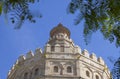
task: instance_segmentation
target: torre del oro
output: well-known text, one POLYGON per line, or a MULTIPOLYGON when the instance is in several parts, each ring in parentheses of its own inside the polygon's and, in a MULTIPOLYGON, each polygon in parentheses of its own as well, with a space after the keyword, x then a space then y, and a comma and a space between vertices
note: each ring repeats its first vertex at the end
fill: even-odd
POLYGON ((110 72, 102 57, 95 57, 97 56, 93 53, 94 54, 89 54, 89 53, 86 49, 82 50, 78 45, 75 45, 70 36, 71 35, 69 29, 62 25, 63 24, 59 24, 51 30, 50 33, 49 41, 46 44, 43 50, 40 49, 42 48, 38 48, 34 51, 36 52, 29 51, 26 55, 19 56, 19 57, 9 71, 7 78, 8 79, 110 79, 110 72))

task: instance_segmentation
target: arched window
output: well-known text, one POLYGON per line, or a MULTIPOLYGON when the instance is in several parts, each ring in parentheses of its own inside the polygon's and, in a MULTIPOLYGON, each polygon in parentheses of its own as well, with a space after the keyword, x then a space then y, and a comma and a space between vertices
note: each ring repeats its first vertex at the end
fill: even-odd
POLYGON ((28 77, 28 73, 26 73, 28 72, 24 73, 24 79, 27 79, 28 77))
POLYGON ((72 72, 72 70, 71 66, 68 66, 67 68, 67 72, 70 73, 72 72))
POLYGON ((86 76, 89 77, 90 77, 90 72, 88 71, 86 71, 86 76))
POLYGON ((58 66, 54 66, 54 72, 58 72, 58 66))
POLYGON ((36 68, 34 74, 35 76, 38 75, 39 71, 39 68, 36 68))
POLYGON ((99 79, 99 76, 98 75, 94 76, 97 78, 95 79, 99 79))

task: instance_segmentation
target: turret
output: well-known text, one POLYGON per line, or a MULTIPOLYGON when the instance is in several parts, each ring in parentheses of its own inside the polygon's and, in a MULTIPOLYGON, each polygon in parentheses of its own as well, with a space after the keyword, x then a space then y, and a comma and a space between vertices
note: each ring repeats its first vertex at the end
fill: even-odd
MULTIPOLYGON (((58 43, 58 41, 65 41, 61 43, 66 44, 66 42, 70 42, 69 43, 71 42, 70 37, 70 31, 60 23, 61 24, 59 24, 50 31, 50 38, 48 42, 50 44, 52 45, 50 46, 56 45, 54 44, 58 43)), ((59 42, 59 43, 60 43, 61 42, 59 42)), ((61 47, 61 44, 60 45, 61 47)))
POLYGON ((70 31, 60 23, 61 24, 59 24, 50 31, 50 38, 45 47, 45 52, 48 53, 54 53, 52 52, 58 53, 62 52, 67 53, 80 53, 81 51, 79 47, 74 45, 74 44, 70 37, 70 31))

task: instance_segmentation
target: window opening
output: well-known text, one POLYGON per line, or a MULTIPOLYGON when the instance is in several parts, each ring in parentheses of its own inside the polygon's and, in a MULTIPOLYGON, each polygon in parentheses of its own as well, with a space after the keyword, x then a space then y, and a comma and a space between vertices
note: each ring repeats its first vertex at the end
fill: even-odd
POLYGON ((58 72, 58 66, 54 66, 54 72, 58 72))
POLYGON ((68 66, 67 68, 67 72, 70 73, 72 72, 72 70, 71 66, 68 66))

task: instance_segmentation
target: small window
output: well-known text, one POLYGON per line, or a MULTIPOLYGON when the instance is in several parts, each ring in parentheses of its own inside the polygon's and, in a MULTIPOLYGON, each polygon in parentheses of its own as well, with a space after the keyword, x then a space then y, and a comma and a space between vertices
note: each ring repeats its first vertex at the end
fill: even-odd
POLYGON ((58 72, 58 66, 54 66, 54 72, 58 72))
POLYGON ((24 75, 24 79, 27 79, 28 78, 28 74, 27 71, 24 75))
POLYGON ((72 72, 72 70, 71 66, 68 66, 67 68, 67 72, 70 73, 72 72))
POLYGON ((90 77, 90 75, 89 71, 86 71, 86 76, 89 77, 90 77))
POLYGON ((51 46, 51 51, 54 51, 54 46, 51 46))
POLYGON ((36 68, 34 74, 35 76, 38 75, 39 71, 38 67, 37 70, 36 68))
POLYGON ((97 78, 95 79, 99 79, 99 76, 98 75, 94 76, 97 78))
POLYGON ((64 52, 64 46, 61 46, 61 52, 64 52))

